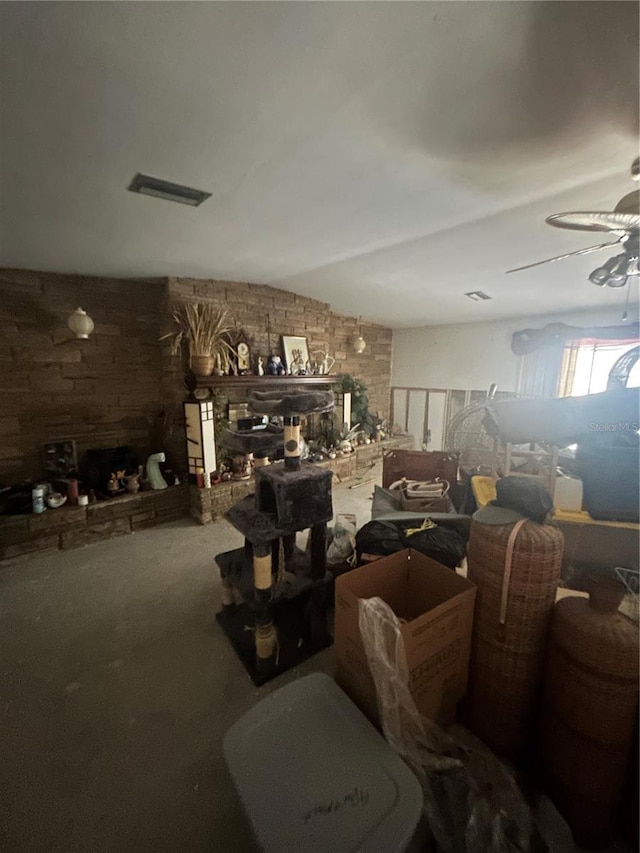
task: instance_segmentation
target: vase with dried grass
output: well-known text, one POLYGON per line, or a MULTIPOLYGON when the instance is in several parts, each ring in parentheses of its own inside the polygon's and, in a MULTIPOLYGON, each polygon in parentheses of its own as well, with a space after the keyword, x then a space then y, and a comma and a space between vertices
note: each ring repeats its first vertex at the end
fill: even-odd
POLYGON ((160 340, 171 339, 171 354, 178 355, 181 351, 183 343, 187 344, 191 369, 197 376, 210 376, 216 367, 220 373, 227 373, 230 363, 230 354, 234 353, 228 338, 233 326, 228 317, 227 311, 207 302, 195 302, 193 303, 179 303, 174 306, 171 315, 176 329, 162 336, 160 340))

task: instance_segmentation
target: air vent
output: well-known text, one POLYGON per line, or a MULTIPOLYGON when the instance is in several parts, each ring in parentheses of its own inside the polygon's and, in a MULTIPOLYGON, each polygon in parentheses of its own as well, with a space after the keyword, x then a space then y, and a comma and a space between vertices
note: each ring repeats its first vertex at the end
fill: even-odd
POLYGON ((130 191, 192 206, 198 206, 212 194, 203 191, 180 185, 138 173, 133 179, 128 187, 130 191))
POLYGON ((467 292, 465 295, 472 300, 477 302, 491 300, 492 297, 481 291, 475 291, 471 292, 467 292))

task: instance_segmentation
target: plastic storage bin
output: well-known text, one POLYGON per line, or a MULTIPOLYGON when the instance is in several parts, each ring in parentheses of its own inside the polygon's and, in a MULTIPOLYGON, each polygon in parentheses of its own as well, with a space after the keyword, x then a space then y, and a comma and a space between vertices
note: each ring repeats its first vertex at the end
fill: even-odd
POLYGON ((263 700, 234 724, 225 737, 223 747, 225 759, 257 840, 265 853, 348 853, 399 853, 408 849, 419 822, 423 805, 421 786, 415 776, 331 678, 323 674, 313 674, 289 684, 263 700))

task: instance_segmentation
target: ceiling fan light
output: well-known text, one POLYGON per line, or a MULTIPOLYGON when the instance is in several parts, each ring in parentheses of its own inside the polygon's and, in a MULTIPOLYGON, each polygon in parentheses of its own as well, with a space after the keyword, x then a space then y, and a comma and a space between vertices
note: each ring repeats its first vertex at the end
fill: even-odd
POLYGON ((600 287, 604 287, 606 286, 609 275, 608 271, 607 271, 602 268, 598 268, 591 273, 588 278, 594 284, 600 287))
POLYGON ((606 282, 607 287, 617 288, 624 287, 627 282, 627 274, 613 274, 609 276, 606 282))
POLYGON ((590 281, 598 286, 603 287, 607 285, 609 278, 618 264, 619 260, 621 256, 614 256, 608 260, 600 267, 595 269, 588 277, 590 281))
POLYGON ((628 255, 623 253, 615 257, 616 262, 612 268, 610 272, 614 275, 628 275, 629 260, 630 260, 628 255))

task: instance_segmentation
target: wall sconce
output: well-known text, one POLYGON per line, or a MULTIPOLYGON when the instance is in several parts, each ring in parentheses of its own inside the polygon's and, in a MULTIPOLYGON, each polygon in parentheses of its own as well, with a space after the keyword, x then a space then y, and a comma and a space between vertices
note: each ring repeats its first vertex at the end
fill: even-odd
POLYGON ((366 347, 366 342, 364 338, 360 335, 354 342, 353 346, 355 353, 361 354, 365 351, 366 347))
MULTIPOLYGON (((353 349, 357 354, 361 354, 365 351, 366 347, 366 342, 362 335, 362 329, 360 324, 360 327, 359 335, 353 342, 353 349)), ((358 320, 360 323, 361 319, 359 316, 358 320)))
POLYGON ((78 339, 88 339, 90 334, 94 329, 94 323, 90 316, 81 308, 77 308, 69 317, 67 323, 68 327, 78 339))

